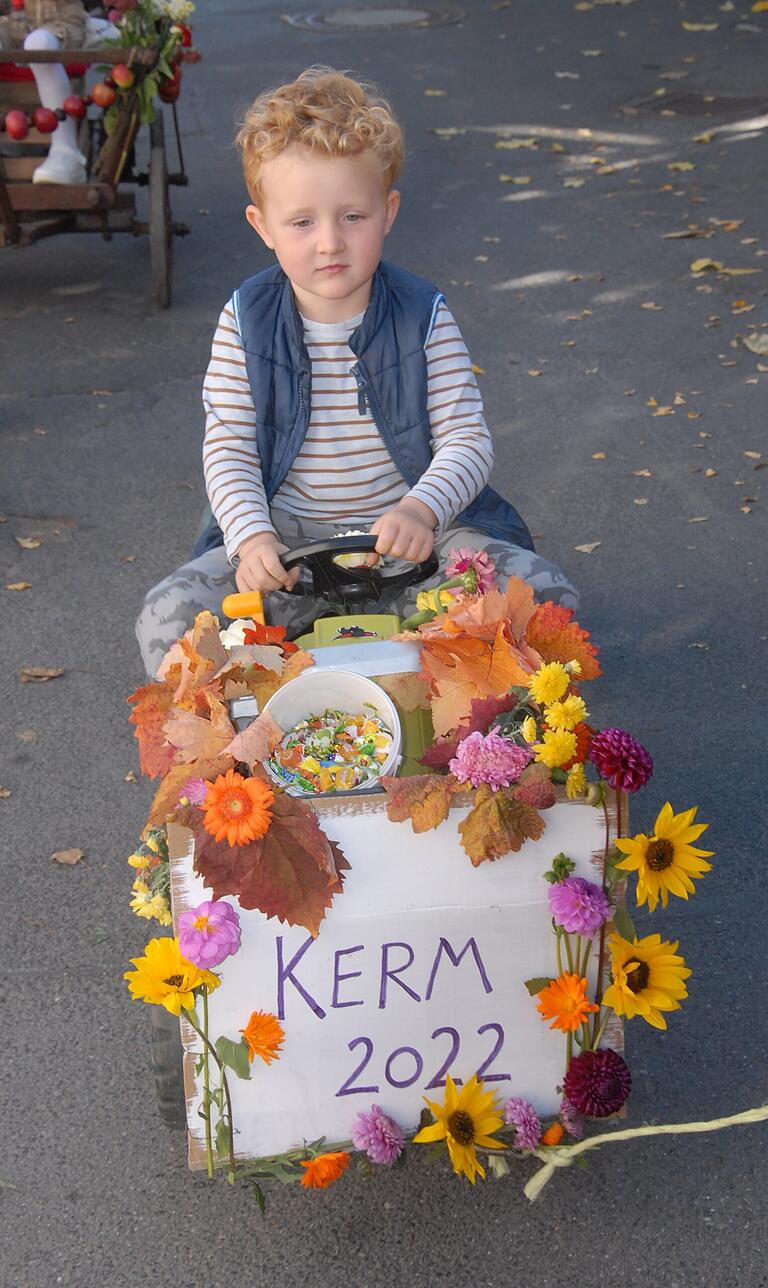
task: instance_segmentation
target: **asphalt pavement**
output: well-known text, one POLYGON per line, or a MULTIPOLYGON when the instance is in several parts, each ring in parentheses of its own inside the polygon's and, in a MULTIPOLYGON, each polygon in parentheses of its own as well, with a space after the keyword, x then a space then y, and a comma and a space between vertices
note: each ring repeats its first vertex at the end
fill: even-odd
POLYGON ((497 452, 497 482, 525 515, 543 552, 561 563, 582 590, 581 620, 601 647, 605 673, 590 697, 596 722, 626 726, 653 752, 656 776, 634 804, 634 827, 649 829, 660 805, 698 806, 717 864, 688 905, 675 901, 662 920, 693 968, 689 998, 663 1035, 635 1020, 628 1032, 632 1122, 700 1119, 743 1110, 766 1100, 764 732, 767 654, 765 477, 768 358, 753 350, 768 339, 768 243, 765 236, 768 12, 737 0, 469 1, 464 22, 422 29, 348 31, 335 24, 299 29, 282 20, 283 6, 242 0, 200 2, 193 30, 204 61, 185 70, 179 110, 190 187, 172 191, 175 214, 193 229, 175 248, 174 303, 166 313, 151 305, 146 240, 58 237, 0 256, 0 602, 2 710, 0 827, 3 871, 0 1284, 15 1288, 193 1288, 481 1285, 760 1288, 766 1284, 766 1126, 613 1147, 556 1179, 534 1206, 521 1195, 530 1165, 475 1189, 417 1161, 391 1175, 351 1176, 326 1193, 276 1188, 263 1220, 249 1195, 187 1172, 183 1135, 164 1131, 152 1106, 146 1009, 130 1002, 120 975, 146 938, 129 909, 126 860, 145 818, 152 786, 135 778, 136 756, 124 698, 143 679, 132 624, 144 591, 188 555, 202 506, 200 387, 216 317, 235 285, 270 261, 243 218, 244 190, 231 139, 237 114, 257 92, 321 61, 379 82, 404 120, 408 150, 401 213, 387 246, 388 257, 442 285, 476 362, 497 452), (64 668, 58 679, 22 684, 22 666, 64 668), (62 867, 50 855, 79 847, 85 861, 62 867))

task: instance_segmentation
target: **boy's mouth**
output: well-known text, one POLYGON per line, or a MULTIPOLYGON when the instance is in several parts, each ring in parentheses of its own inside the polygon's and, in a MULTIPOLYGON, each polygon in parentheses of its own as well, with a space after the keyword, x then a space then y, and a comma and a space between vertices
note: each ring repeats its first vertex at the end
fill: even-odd
POLYGON ((337 273, 344 270, 347 266, 343 264, 333 264, 324 266, 318 270, 318 272, 332 274, 337 273))

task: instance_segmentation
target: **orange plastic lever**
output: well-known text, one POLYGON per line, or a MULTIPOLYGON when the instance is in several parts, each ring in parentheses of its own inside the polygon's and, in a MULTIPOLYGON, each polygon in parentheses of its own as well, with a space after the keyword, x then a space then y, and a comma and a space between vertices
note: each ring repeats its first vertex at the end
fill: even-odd
POLYGON ((231 619, 244 618, 250 618, 260 623, 265 624, 262 595, 258 591, 252 592, 231 594, 225 597, 222 602, 222 613, 231 619))

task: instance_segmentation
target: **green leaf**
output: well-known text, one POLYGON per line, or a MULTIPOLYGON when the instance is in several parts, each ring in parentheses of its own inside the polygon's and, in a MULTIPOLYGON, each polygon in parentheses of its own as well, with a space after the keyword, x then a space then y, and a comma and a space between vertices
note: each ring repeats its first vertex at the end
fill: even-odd
POLYGON ((631 943, 636 935, 634 924, 627 911, 625 906, 621 905, 616 908, 612 918, 615 929, 622 937, 631 943))
POLYGON ((237 1043, 223 1036, 215 1042, 215 1050, 223 1064, 230 1069, 240 1078, 244 1080, 250 1080, 250 1064, 248 1060, 248 1048, 243 1040, 237 1043))
POLYGON ((557 784, 565 784, 567 780, 567 774, 562 768, 552 768, 551 775, 552 781, 557 784))
POLYGON ((198 1077, 201 1074, 204 1066, 204 1057, 201 1053, 195 1062, 194 1069, 195 1067, 195 1073, 198 1077))
POLYGON ((525 981, 525 986, 530 996, 537 996, 541 991, 552 983, 552 977, 535 977, 525 981))
POLYGON ((264 1216, 266 1208, 266 1199, 263 1191, 258 1183, 254 1180, 250 1180, 247 1182, 253 1192, 253 1195, 259 1207, 262 1216, 264 1216))
POLYGON ((222 1116, 217 1122, 215 1132, 215 1140, 216 1150, 219 1157, 226 1157, 229 1153, 229 1131, 228 1122, 226 1118, 222 1116))

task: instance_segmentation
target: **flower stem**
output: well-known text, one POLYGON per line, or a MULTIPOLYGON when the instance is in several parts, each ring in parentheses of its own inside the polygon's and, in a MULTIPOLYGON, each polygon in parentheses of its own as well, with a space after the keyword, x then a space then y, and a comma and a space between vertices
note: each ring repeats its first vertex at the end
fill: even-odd
POLYGON ((573 1051, 573 1033, 569 1030, 566 1036, 566 1072, 567 1074, 571 1062, 573 1051))
POLYGON ((227 1107, 229 1158, 229 1165, 227 1179, 230 1184, 234 1184, 235 1176, 235 1165, 233 1135, 233 1121, 230 1091, 225 1068, 208 1037, 208 1025, 207 990, 203 987, 204 1032, 198 1025, 194 1011, 185 1010, 185 1015, 203 1042, 204 1097, 206 1133, 206 1144, 209 1178, 213 1178, 213 1157, 210 1118, 210 1101, 208 1077, 208 1053, 210 1053, 219 1070, 227 1107))
POLYGON ((564 939, 568 967, 570 973, 574 974, 574 964, 569 935, 565 932, 564 939))
POLYGON ((205 985, 202 989, 203 1005, 203 1080, 204 1086, 203 1101, 207 1166, 208 1178, 213 1180, 214 1172, 214 1163, 212 1141, 209 1055, 208 1026, 208 992, 205 985))
MULTIPOLYGON (((603 980, 605 953, 605 932, 606 922, 602 923, 600 930, 595 1002, 600 1006, 603 992, 603 980)), ((605 824, 605 844, 602 877, 602 886, 604 893, 606 890, 606 873, 610 840, 610 826, 607 805, 603 799, 603 808, 605 824)), ((595 1015, 593 1029, 594 1035, 597 1031, 599 1016, 599 1010, 595 1015)), ((617 791, 617 836, 618 834, 618 822, 619 794, 617 791)))
MULTIPOLYGON (((596 1051, 599 1047, 600 1042, 602 1039, 609 1017, 610 1012, 607 1012, 602 1022, 596 1032, 591 1045, 591 1049, 596 1051)), ((596 1015, 596 1023, 599 1019, 599 1011, 596 1015)))
POLYGON ((556 948, 557 958, 558 976, 563 975, 563 970, 561 946, 562 931, 559 927, 556 931, 556 948))

